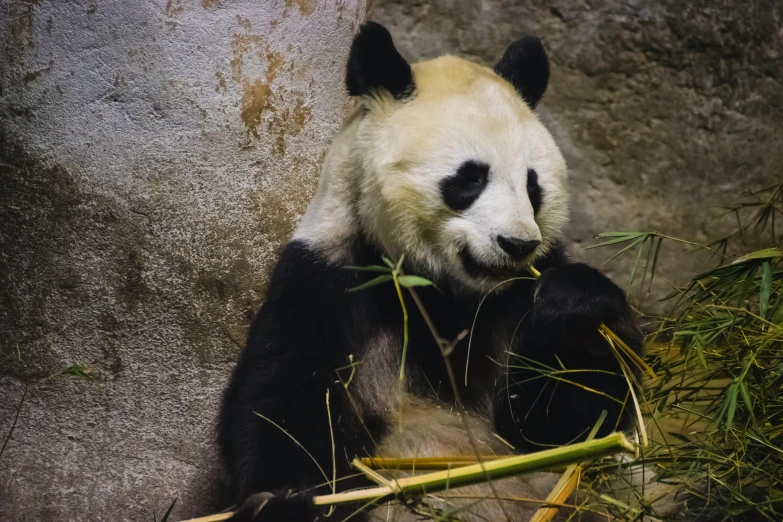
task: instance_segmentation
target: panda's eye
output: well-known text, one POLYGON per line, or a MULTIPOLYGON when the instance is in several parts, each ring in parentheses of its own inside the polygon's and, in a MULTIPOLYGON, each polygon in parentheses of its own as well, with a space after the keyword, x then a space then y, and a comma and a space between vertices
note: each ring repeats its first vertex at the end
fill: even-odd
POLYGON ((538 182, 536 170, 528 169, 527 174, 527 188, 528 196, 535 214, 538 212, 541 206, 542 198, 542 192, 538 182))
POLYGON ((440 185, 442 195, 445 203, 452 209, 456 211, 461 211, 469 208, 482 193, 488 182, 489 166, 486 164, 473 161, 467 161, 460 166, 455 174, 443 180, 440 185))

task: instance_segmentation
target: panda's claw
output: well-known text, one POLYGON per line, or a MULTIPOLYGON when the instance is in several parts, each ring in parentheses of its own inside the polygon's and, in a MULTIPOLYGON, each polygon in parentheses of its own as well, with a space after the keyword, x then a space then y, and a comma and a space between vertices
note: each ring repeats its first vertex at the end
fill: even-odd
POLYGON ((295 494, 290 490, 279 492, 263 492, 252 495, 247 498, 229 520, 231 522, 319 522, 323 520, 322 515, 318 507, 314 504, 312 495, 295 494))

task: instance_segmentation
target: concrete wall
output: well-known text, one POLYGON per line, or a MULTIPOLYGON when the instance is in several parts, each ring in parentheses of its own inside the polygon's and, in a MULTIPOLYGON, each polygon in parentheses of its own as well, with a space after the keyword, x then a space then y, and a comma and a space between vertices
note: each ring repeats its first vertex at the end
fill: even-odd
MULTIPOLYGON (((611 256, 608 250, 580 250, 593 243, 592 235, 605 231, 653 231, 697 241, 708 241, 736 231, 734 216, 724 216, 718 205, 727 205, 745 190, 755 190, 783 180, 783 4, 776 0, 688 0, 378 0, 372 16, 397 35, 403 55, 415 61, 451 52, 488 65, 495 64, 508 44, 528 32, 540 35, 553 62, 550 86, 539 111, 566 155, 571 177, 572 221, 569 231, 575 257, 600 265, 611 256)), ((660 259, 661 274, 677 284, 703 270, 705 256, 692 255, 676 244, 665 244, 660 259)), ((672 290, 661 280, 649 296, 636 285, 631 301, 647 310, 665 310, 670 306, 655 301, 672 290)), ((629 258, 605 267, 618 283, 626 285, 629 278, 629 258)), ((769 247, 770 233, 761 237, 733 238, 734 252, 762 244, 769 247)), ((783 230, 778 216, 778 237, 783 230)))
POLYGON ((153 520, 179 495, 177 516, 206 508, 213 417, 219 395, 242 345, 250 315, 257 306, 275 256, 313 192, 323 154, 349 103, 343 87, 344 65, 352 35, 367 13, 364 0, 221 0, 93 1, 0 0, 0 445, 4 441, 26 386, 28 390, 15 431, 0 459, 0 520, 153 520), (89 380, 61 373, 73 364, 87 367, 89 380))

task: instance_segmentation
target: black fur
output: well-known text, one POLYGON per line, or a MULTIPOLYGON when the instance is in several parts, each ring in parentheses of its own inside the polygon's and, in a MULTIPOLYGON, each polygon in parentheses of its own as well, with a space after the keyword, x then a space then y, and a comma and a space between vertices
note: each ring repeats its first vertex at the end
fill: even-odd
POLYGON ((528 169, 527 176, 527 188, 528 196, 534 211, 536 214, 540 209, 542 201, 542 191, 538 182, 538 177, 536 171, 533 169, 528 169))
POLYGON ((484 163, 473 161, 467 161, 460 166, 454 175, 442 180, 440 184, 440 189, 444 202, 452 209, 456 211, 463 211, 470 207, 478 198, 484 190, 488 182, 489 166, 484 163))
POLYGON ((500 61, 495 66, 494 71, 513 85, 529 106, 533 109, 537 106, 547 88, 550 70, 547 56, 540 39, 534 36, 526 36, 509 45, 500 61))
POLYGON ((642 350, 642 339, 622 290, 600 272, 584 264, 565 264, 544 272, 535 287, 535 303, 520 327, 521 341, 517 354, 535 361, 531 363, 521 358, 509 361, 514 367, 508 373, 508 393, 496 394, 496 428, 501 435, 517 447, 530 451, 540 450, 552 445, 561 445, 583 438, 595 423, 603 409, 610 413, 599 432, 599 437, 615 430, 628 389, 620 368, 607 343, 597 331, 601 323, 606 324, 639 354, 642 350), (560 376, 571 383, 541 377, 542 364, 553 370, 589 370, 582 373, 567 373, 560 376), (605 395, 587 391, 579 385, 598 391, 605 395))
POLYGON ((338 475, 348 474, 350 459, 357 455, 364 455, 372 450, 370 436, 379 437, 384 427, 372 417, 363 419, 370 432, 366 433, 337 380, 335 369, 348 364, 350 354, 361 357, 360 350, 375 328, 371 299, 366 292, 346 293, 347 289, 357 286, 364 280, 361 274, 329 265, 301 243, 292 242, 284 249, 272 274, 264 303, 251 324, 247 345, 238 362, 223 400, 219 429, 219 443, 238 501, 253 493, 287 488, 300 489, 327 481, 305 452, 278 428, 256 415, 258 413, 277 423, 306 448, 326 471, 332 468, 330 432, 326 407, 326 391, 330 389, 330 409, 335 429, 338 475))
MULTIPOLYGON (((384 331, 402 347, 402 317, 393 285, 387 284, 356 292, 345 292, 378 274, 347 270, 329 264, 296 240, 285 248, 271 278, 265 302, 252 324, 247 346, 235 370, 222 405, 218 438, 238 501, 261 491, 311 488, 326 481, 304 451, 256 412, 276 422, 309 451, 328 474, 331 469, 331 447, 325 397, 329 389, 339 477, 349 474, 349 460, 372 453, 372 443, 388 430, 380 416, 365 415, 363 427, 338 378, 337 368, 347 366, 350 353, 359 362, 374 333, 384 331)), ((620 372, 613 357, 592 355, 602 351, 594 331, 603 320, 637 350, 641 349, 640 336, 621 290, 593 268, 568 263, 561 246, 535 264, 544 274, 538 283, 522 280, 509 283, 507 290, 486 298, 475 326, 467 387, 460 381, 460 395, 469 408, 483 404, 488 393, 495 395, 494 420, 497 433, 521 447, 531 447, 527 440, 558 445, 583 434, 582 428, 594 423, 603 407, 612 413, 604 426, 614 427, 619 409, 576 386, 561 383, 551 398, 542 379, 525 382, 524 375, 513 371, 507 380, 495 361, 509 348, 544 364, 556 366, 555 354, 568 369, 589 368, 620 372), (512 334, 521 322, 518 335, 512 340, 512 334)), ((432 386, 447 406, 453 399, 440 353, 416 307, 410 307, 408 366, 406 370, 412 393, 432 396, 432 386)), ((419 293, 441 334, 449 339, 471 326, 481 295, 452 292, 447 281, 438 281, 440 289, 420 288, 419 293)), ((603 374, 598 379, 587 374, 574 380, 621 399, 626 395, 623 381, 603 374)), ((381 252, 365 241, 356 240, 353 265, 378 264, 381 252)), ((461 343, 451 358, 460 376, 467 362, 467 343, 461 343)), ((310 521, 319 511, 308 510, 299 518, 286 514, 291 522, 310 521)), ((264 507, 257 520, 277 520, 264 507)), ((357 487, 357 482, 337 482, 340 488, 357 487)), ((307 489, 312 494, 327 492, 323 490, 307 489)))
POLYGON ((351 46, 347 68, 346 81, 347 89, 350 95, 355 96, 371 95, 380 88, 386 90, 398 99, 408 98, 414 90, 413 76, 411 67, 395 48, 392 38, 388 30, 378 23, 370 22, 361 27, 351 46))

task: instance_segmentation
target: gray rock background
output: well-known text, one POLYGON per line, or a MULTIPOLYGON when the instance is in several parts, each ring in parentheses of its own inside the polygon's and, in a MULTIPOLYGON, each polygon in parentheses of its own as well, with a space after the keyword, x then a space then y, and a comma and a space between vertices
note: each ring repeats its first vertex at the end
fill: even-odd
MULTIPOLYGON (((599 265, 612 256, 604 249, 582 251, 582 247, 596 243, 591 236, 604 231, 653 231, 702 243, 735 232, 737 220, 716 207, 728 204, 745 190, 755 190, 783 181, 783 2, 776 0, 698 0, 685 2, 678 0, 377 0, 372 18, 390 27, 407 59, 422 60, 450 52, 490 66, 497 62, 508 44, 528 32, 540 35, 553 63, 549 89, 541 104, 540 115, 565 153, 571 177, 572 220, 570 230, 574 257, 599 265)), ((676 284, 701 271, 708 256, 694 255, 676 244, 664 244, 659 262, 660 274, 676 284)), ((671 291, 667 284, 659 280, 649 297, 635 285, 631 301, 652 313, 667 308, 656 300, 671 291)), ((624 258, 605 267, 618 283, 627 286, 632 259, 624 258)), ((735 238, 735 252, 769 242, 769 233, 763 238, 735 238)), ((778 216, 778 235, 783 229, 783 220, 778 216)))
MULTIPOLYGON (((314 189, 323 153, 349 103, 342 90, 344 61, 352 33, 367 11, 363 0, 159 0, 155 2, 0 0, 0 445, 5 441, 24 390, 28 390, 15 430, 0 458, 0 520, 151 520, 180 495, 174 518, 203 513, 215 495, 211 428, 218 397, 243 342, 250 314, 257 307, 277 249, 286 240, 314 189), (87 368, 89 380, 62 373, 76 364, 87 368)), ((377 1, 373 17, 389 26, 405 56, 414 60, 451 52, 491 65, 510 42, 528 31, 541 35, 550 53, 554 73, 540 113, 567 155, 573 182, 572 238, 577 257, 600 263, 607 251, 580 251, 594 233, 609 230, 651 230, 701 241, 734 231, 733 220, 719 218, 715 205, 783 178, 783 25, 780 1, 529 1, 489 0, 377 1)), ((677 283, 697 268, 697 257, 667 245, 660 261, 662 273, 677 283)), ((607 267, 620 283, 627 278, 627 261, 607 267)))
POLYGON ((364 0, 125 1, 0 0, 0 444, 4 442, 26 385, 29 389, 15 431, 0 459, 0 520, 149 520, 162 514, 179 494, 174 520, 186 514, 208 514, 212 468, 213 421, 218 398, 244 341, 248 319, 259 302, 277 249, 286 239, 315 189, 320 161, 349 104, 343 88, 344 64, 354 31, 367 14, 364 0), (85 365, 93 379, 78 379, 61 372, 72 365, 85 365))

